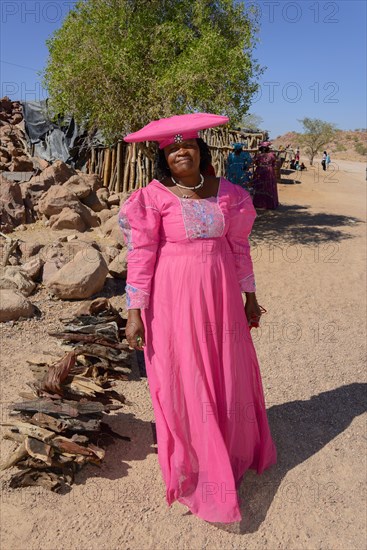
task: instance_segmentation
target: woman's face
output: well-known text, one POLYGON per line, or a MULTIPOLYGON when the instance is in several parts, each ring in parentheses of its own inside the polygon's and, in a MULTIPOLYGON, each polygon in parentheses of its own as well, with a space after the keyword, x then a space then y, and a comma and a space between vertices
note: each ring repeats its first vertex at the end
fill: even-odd
POLYGON ((177 144, 171 144, 164 148, 164 152, 167 163, 171 173, 173 176, 178 178, 198 174, 200 171, 200 150, 196 139, 189 139, 177 144))

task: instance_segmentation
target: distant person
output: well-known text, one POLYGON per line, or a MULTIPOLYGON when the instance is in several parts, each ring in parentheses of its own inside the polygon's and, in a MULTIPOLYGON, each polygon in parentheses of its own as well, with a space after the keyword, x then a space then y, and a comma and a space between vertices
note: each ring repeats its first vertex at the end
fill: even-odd
POLYGON ((285 155, 282 168, 283 167, 285 169, 290 169, 290 164, 292 156, 291 153, 290 148, 290 144, 289 144, 285 147, 284 151, 285 155))
POLYGON ((285 160, 287 157, 287 152, 285 148, 286 147, 282 147, 279 154, 281 165, 279 166, 283 166, 284 162, 285 164, 285 160))
POLYGON ((294 164, 294 168, 295 170, 299 170, 300 158, 300 151, 298 147, 297 147, 295 151, 294 164))
POLYGON ((327 153, 326 157, 325 161, 326 159, 326 169, 328 169, 331 162, 330 155, 331 154, 327 153))
POLYGON ((280 166, 282 167, 286 160, 286 153, 287 155, 285 148, 282 146, 280 146, 279 149, 279 154, 280 166))
POLYGON ((322 158, 322 159, 321 163, 324 171, 326 171, 326 162, 327 156, 328 156, 326 151, 324 151, 322 158))
POLYGON ((249 169, 253 161, 251 156, 249 152, 243 150, 243 145, 240 143, 235 143, 233 147, 234 148, 233 152, 229 153, 227 161, 227 179, 233 183, 240 186, 245 189, 248 190, 250 179, 250 174, 249 169))
POLYGON ((279 206, 275 167, 277 160, 274 152, 269 151, 271 142, 266 141, 259 144, 259 153, 256 154, 254 161, 256 167, 253 180, 254 192, 254 196, 253 203, 256 208, 275 209, 279 206))

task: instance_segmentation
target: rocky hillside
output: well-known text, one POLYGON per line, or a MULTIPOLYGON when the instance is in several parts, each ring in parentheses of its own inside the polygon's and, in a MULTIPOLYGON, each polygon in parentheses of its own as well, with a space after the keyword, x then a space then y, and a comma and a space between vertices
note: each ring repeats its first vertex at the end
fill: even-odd
MULTIPOLYGON (((331 155, 334 159, 366 162, 367 150, 367 130, 363 129, 351 131, 339 130, 335 133, 335 138, 326 145, 325 148, 331 155)), ((300 146, 302 155, 302 148, 299 141, 299 135, 295 132, 289 132, 281 136, 278 136, 273 142, 275 147, 279 147, 281 145, 285 146, 289 144, 293 147, 300 146)))

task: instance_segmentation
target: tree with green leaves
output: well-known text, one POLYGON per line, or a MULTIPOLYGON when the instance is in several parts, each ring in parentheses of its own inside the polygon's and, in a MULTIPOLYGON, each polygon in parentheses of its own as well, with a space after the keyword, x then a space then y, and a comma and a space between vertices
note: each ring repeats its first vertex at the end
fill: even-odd
POLYGON ((109 143, 157 118, 197 111, 208 111, 229 116, 233 125, 239 123, 248 110, 251 99, 258 87, 257 79, 263 71, 253 56, 254 47, 258 39, 258 13, 255 7, 235 0, 80 0, 68 14, 62 25, 47 41, 49 55, 45 69, 42 73, 44 87, 48 90, 50 110, 59 113, 72 113, 76 121, 84 124, 87 128, 98 127, 109 143))
POLYGON ((244 115, 241 121, 240 128, 243 130, 249 130, 254 132, 261 131, 260 129, 262 124, 263 124, 263 118, 258 115, 254 113, 249 113, 245 115, 244 115))
POLYGON ((303 125, 304 133, 299 135, 300 144, 305 148, 305 153, 308 157, 310 161, 310 165, 313 165, 313 160, 316 155, 334 136, 337 129, 335 124, 326 122, 319 119, 313 119, 306 117, 299 121, 303 125))

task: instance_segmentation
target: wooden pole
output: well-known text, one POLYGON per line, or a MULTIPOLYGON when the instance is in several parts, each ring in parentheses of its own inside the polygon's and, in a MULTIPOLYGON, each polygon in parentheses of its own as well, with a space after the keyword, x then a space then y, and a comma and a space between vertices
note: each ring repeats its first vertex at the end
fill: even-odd
MULTIPOLYGON (((154 159, 148 144, 144 147, 136 144, 127 144, 119 140, 113 148, 106 148, 98 147, 92 148, 88 171, 98 174, 103 180, 105 186, 116 192, 127 192, 136 188, 146 186, 153 177, 154 173, 154 159)), ((264 134, 260 132, 254 133, 237 131, 220 128, 213 128, 200 133, 209 146, 215 171, 219 175, 223 175, 228 154, 233 148, 232 143, 247 141, 244 150, 251 152, 256 152, 260 141, 264 140, 264 134)))
POLYGON ((134 189, 136 176, 135 178, 136 164, 136 143, 133 143, 131 146, 130 169, 129 167, 130 174, 129 181, 129 190, 134 189))
POLYGON ((112 156, 110 147, 105 150, 105 164, 103 174, 103 183, 104 187, 108 187, 109 186, 111 171, 111 160, 112 156))
POLYGON ((116 161, 117 169, 117 176, 116 191, 117 193, 121 192, 122 188, 122 168, 123 168, 122 164, 123 160, 122 153, 122 143, 120 140, 117 145, 117 157, 116 161))
POLYGON ((111 178, 109 186, 109 191, 113 194, 116 190, 117 172, 117 166, 116 163, 112 172, 111 178))
POLYGON ((141 188, 143 184, 143 180, 142 153, 141 148, 139 147, 137 155, 137 161, 136 165, 137 169, 136 174, 136 186, 137 188, 141 188))
POLYGON ((99 176, 100 178, 102 175, 103 165, 104 153, 104 149, 99 149, 98 154, 98 168, 97 173, 99 176))
POLYGON ((104 149, 101 149, 100 154, 100 159, 99 172, 99 176, 103 179, 104 161, 105 152, 104 149))
POLYGON ((129 144, 126 148, 125 153, 125 160, 123 178, 123 191, 125 194, 128 190, 129 184, 129 172, 131 164, 130 163, 131 151, 131 147, 129 144))
POLYGON ((116 163, 116 146, 114 146, 112 150, 111 167, 111 173, 108 187, 111 189, 113 186, 113 181, 115 173, 116 163))

